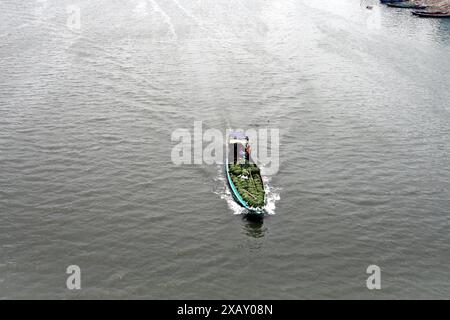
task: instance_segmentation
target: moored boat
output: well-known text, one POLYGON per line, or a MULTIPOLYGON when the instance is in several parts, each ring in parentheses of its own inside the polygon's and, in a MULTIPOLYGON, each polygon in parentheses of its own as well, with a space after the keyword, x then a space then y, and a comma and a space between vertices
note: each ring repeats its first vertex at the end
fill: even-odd
POLYGON ((420 5, 413 2, 405 1, 406 2, 391 3, 387 3, 387 6, 392 7, 406 9, 417 9, 415 10, 425 9, 428 7, 424 5, 420 5))
POLYGON ((379 1, 383 4, 394 3, 405 2, 408 0, 381 0, 379 1))
POLYGON ((226 160, 225 167, 228 184, 231 192, 236 202, 247 210, 246 214, 263 217, 266 198, 265 191, 265 187, 262 178, 260 168, 251 160, 251 151, 248 137, 242 132, 235 131, 230 134, 227 141, 228 149, 228 154, 226 160))
POLYGON ((418 17, 429 18, 450 18, 450 12, 446 11, 413 11, 412 14, 418 16, 418 17))

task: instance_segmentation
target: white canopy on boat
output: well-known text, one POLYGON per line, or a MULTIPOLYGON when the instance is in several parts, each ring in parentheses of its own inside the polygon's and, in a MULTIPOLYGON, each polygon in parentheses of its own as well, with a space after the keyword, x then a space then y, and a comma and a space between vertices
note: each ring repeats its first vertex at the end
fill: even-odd
POLYGON ((244 145, 245 146, 247 142, 245 133, 240 131, 231 131, 229 135, 229 143, 231 144, 235 144, 235 143, 244 145))
POLYGON ((235 144, 235 143, 244 145, 245 146, 247 142, 245 139, 238 139, 230 138, 229 143, 231 144, 235 144))

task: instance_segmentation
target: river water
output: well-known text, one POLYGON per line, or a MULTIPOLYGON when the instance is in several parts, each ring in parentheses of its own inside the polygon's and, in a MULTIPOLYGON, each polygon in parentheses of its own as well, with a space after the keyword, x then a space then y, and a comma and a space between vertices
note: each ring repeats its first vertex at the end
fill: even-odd
POLYGON ((356 0, 325 1, 237 0, 23 1, 1 0, 0 13, 0 298, 113 299, 177 299, 450 298, 450 275, 450 158, 450 21, 414 18, 407 11, 375 6, 371 11, 356 0), (194 121, 202 121, 205 128, 271 128, 280 130, 280 166, 277 173, 267 178, 270 212, 262 222, 247 221, 229 195, 221 165, 176 165, 171 161, 172 133, 180 127, 193 131, 194 121), (70 264, 81 267, 81 290, 67 290, 65 270, 70 264), (366 268, 373 263, 381 268, 381 290, 366 289, 366 268))

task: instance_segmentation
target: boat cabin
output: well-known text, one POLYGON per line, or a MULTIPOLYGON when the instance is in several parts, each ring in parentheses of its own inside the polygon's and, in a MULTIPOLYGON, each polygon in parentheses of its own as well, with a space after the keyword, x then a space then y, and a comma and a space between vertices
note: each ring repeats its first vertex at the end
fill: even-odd
POLYGON ((236 131, 229 134, 228 153, 228 162, 235 165, 238 164, 249 164, 251 161, 251 148, 249 142, 249 138, 242 132, 238 132, 236 131))

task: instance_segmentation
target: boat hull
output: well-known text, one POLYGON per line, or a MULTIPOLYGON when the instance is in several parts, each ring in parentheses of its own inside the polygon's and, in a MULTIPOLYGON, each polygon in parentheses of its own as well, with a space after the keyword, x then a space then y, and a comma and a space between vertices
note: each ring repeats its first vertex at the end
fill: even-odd
POLYGON ((426 9, 427 7, 422 5, 418 5, 413 3, 401 2, 397 3, 387 3, 387 6, 396 8, 405 9, 416 9, 414 10, 426 9))
POLYGON ((379 1, 383 4, 394 3, 405 2, 408 0, 381 0, 379 1))
POLYGON ((450 13, 439 13, 427 12, 416 11, 412 12, 413 15, 424 18, 450 18, 450 13))
POLYGON ((261 218, 264 214, 264 208, 253 208, 248 205, 242 197, 238 191, 232 180, 230 175, 228 161, 226 161, 225 168, 227 180, 228 185, 230 188, 231 193, 236 202, 241 206, 246 209, 246 214, 251 215, 257 216, 261 216, 261 218))

